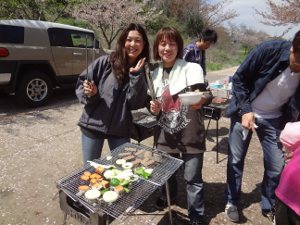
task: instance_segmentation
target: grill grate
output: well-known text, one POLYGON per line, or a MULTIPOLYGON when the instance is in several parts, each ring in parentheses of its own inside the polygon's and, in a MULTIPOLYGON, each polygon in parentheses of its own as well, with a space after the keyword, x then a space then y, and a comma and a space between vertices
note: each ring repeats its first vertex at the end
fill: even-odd
POLYGON ((147 113, 137 111, 137 112, 132 113, 133 117, 133 123, 134 123, 143 127, 148 128, 152 128, 156 126, 157 124, 157 122, 156 117, 150 114, 145 114, 147 113))
POLYGON ((144 150, 150 154, 155 159, 160 162, 156 162, 150 166, 153 170, 152 176, 149 180, 139 179, 132 183, 131 190, 129 193, 124 193, 116 202, 109 204, 101 200, 97 201, 95 204, 88 201, 82 196, 77 195, 80 177, 84 171, 94 172, 94 168, 89 165, 84 166, 84 167, 73 172, 69 175, 57 181, 57 187, 62 190, 75 201, 79 201, 84 206, 93 212, 100 213, 105 213, 115 218, 122 220, 130 213, 139 207, 158 187, 163 185, 180 166, 182 165, 183 161, 170 156, 162 151, 142 145, 139 145, 130 143, 126 143, 111 151, 111 159, 105 158, 93 160, 94 162, 105 165, 116 165, 117 169, 121 169, 115 164, 116 160, 120 158, 118 154, 129 151, 125 149, 131 148, 130 153, 133 149, 140 150, 144 150))

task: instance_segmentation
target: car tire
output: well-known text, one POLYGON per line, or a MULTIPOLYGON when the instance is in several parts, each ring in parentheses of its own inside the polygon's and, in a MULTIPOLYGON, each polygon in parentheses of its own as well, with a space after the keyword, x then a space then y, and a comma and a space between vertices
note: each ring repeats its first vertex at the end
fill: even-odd
POLYGON ((24 106, 35 107, 41 106, 47 103, 51 96, 53 92, 53 86, 52 82, 47 74, 39 71, 31 71, 26 73, 22 79, 18 82, 18 84, 16 92, 16 96, 18 103, 24 105, 24 106))

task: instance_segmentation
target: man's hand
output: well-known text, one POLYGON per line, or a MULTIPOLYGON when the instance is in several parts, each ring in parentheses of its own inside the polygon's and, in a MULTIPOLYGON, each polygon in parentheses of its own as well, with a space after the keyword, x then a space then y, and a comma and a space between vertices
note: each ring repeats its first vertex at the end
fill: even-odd
POLYGON ((255 123, 255 119, 254 114, 253 112, 248 112, 250 113, 247 113, 243 115, 242 116, 242 127, 249 130, 251 129, 254 133, 256 127, 255 123))

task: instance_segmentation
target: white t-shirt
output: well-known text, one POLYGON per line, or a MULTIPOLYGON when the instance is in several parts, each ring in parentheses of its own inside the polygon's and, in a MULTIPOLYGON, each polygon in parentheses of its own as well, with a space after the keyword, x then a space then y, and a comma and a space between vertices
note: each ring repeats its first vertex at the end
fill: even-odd
POLYGON ((288 102, 289 98, 294 94, 299 84, 300 78, 300 73, 291 72, 290 67, 289 67, 273 80, 267 84, 263 91, 257 96, 251 104, 252 109, 255 115, 255 117, 268 119, 277 118, 282 115, 281 109, 284 104, 288 102))

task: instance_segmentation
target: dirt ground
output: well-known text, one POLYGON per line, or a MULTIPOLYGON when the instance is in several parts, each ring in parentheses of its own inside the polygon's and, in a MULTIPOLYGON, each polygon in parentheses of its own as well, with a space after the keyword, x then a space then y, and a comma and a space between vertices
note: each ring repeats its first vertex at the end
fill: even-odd
MULTIPOLYGON (((50 225, 63 224, 64 214, 60 207, 57 195, 56 181, 82 166, 81 154, 80 131, 76 124, 83 108, 77 101, 72 91, 59 91, 54 97, 49 106, 36 109, 24 109, 16 107, 13 97, 0 94, 0 219, 0 225, 50 225)), ((203 175, 205 183, 206 225, 234 224, 227 220, 223 212, 225 204, 224 197, 226 178, 227 148, 227 139, 229 122, 227 118, 222 117, 219 121, 219 162, 216 164, 216 126, 215 121, 211 121, 209 128, 207 142, 207 149, 203 171, 203 175)), ((246 160, 240 206, 241 220, 240 224, 257 225, 269 225, 268 220, 261 216, 259 204, 260 200, 260 188, 263 172, 263 166, 261 148, 256 137, 254 135, 246 160)), ((149 224, 170 225, 167 211, 155 211, 154 203, 158 190, 146 200, 143 205, 124 221, 114 220, 111 224, 129 224, 144 225, 149 224)), ((172 206, 173 218, 173 225, 187 224, 186 209, 186 199, 183 180, 179 179, 180 185, 179 196, 172 206)), ((233 73, 233 69, 211 73, 211 79, 221 79, 233 73)), ((82 225, 77 219, 67 217, 66 225, 82 225)), ((152 137, 141 143, 152 147, 152 137)), ((103 154, 107 153, 108 149, 106 145, 103 154)), ((182 172, 180 168, 178 172, 179 178, 182 172)))

